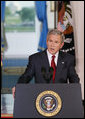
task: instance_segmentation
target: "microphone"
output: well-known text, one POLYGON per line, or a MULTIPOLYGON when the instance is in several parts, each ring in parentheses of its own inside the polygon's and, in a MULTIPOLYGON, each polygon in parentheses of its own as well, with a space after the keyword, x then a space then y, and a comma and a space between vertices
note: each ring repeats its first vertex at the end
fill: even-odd
POLYGON ((47 72, 45 67, 42 67, 41 70, 43 77, 46 81, 46 83, 50 83, 51 80, 53 76, 53 68, 51 67, 49 68, 49 72, 47 72))
POLYGON ((46 69, 47 68, 43 67, 42 66, 41 71, 44 75, 46 73, 46 69))
POLYGON ((50 67, 49 69, 50 77, 50 81, 53 77, 53 71, 54 71, 53 67, 50 67))
POLYGON ((46 68, 44 67, 42 67, 41 70, 43 76, 45 79, 46 72, 46 68))

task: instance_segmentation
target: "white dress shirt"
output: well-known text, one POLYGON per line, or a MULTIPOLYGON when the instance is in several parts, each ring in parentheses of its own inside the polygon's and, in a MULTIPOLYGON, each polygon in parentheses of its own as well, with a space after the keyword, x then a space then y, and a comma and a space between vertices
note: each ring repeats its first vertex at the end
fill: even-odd
MULTIPOLYGON (((48 51, 48 48, 47 50, 47 54, 49 62, 50 67, 51 66, 51 62, 52 58, 53 55, 48 51)), ((55 59, 54 60, 57 67, 58 58, 59 52, 59 51, 55 54, 55 59)))

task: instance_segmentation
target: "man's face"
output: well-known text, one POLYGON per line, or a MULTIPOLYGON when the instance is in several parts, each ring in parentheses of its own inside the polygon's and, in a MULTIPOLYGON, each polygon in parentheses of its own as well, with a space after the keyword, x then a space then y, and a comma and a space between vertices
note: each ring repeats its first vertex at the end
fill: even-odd
POLYGON ((54 55, 63 47, 64 43, 64 41, 62 44, 61 40, 61 36, 59 35, 54 35, 52 34, 48 36, 47 39, 47 47, 49 52, 53 55, 54 55))

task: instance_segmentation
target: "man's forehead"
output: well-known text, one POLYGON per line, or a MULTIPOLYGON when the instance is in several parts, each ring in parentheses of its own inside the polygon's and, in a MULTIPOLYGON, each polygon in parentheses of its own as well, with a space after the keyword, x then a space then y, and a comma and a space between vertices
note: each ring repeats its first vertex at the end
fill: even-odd
POLYGON ((55 38, 53 37, 57 38, 61 38, 61 35, 57 34, 49 34, 48 36, 48 40, 50 38, 55 38))

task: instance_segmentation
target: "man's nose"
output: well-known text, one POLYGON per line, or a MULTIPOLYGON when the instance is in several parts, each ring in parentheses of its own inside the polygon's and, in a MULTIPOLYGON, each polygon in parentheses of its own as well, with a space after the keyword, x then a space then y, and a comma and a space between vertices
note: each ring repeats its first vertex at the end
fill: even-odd
POLYGON ((55 46, 55 43, 52 43, 51 46, 55 46))

